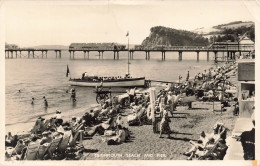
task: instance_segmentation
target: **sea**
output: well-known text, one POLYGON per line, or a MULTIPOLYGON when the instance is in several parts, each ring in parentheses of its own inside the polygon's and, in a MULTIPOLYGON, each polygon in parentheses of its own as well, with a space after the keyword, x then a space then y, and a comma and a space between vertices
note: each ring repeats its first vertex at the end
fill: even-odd
MULTIPOLYGON (((89 59, 84 59, 83 52, 76 52, 73 60, 69 58, 69 51, 62 51, 62 55, 61 59, 56 59, 54 52, 48 51, 48 58, 42 59, 41 54, 36 52, 34 59, 28 59, 24 51, 21 57, 10 59, 5 59, 5 126, 6 124, 5 132, 20 133, 27 132, 33 125, 39 116, 46 118, 53 116, 57 109, 61 111, 64 117, 69 118, 75 115, 80 115, 97 105, 96 96, 94 92, 94 88, 86 87, 75 87, 77 95, 77 102, 73 103, 70 99, 71 94, 66 92, 74 88, 68 83, 69 78, 80 78, 82 73, 86 72, 90 75, 105 76, 124 76, 127 72, 127 66, 128 56, 127 52, 120 52, 120 60, 113 60, 113 52, 104 52, 103 59, 99 59, 98 52, 90 52, 89 59), (48 107, 44 108, 43 97, 44 95, 48 102, 48 107), (67 66, 69 67, 70 73, 69 77, 66 77, 67 66), (30 104, 33 96, 35 98, 34 105, 30 104)), ((149 80, 172 81, 177 81, 180 74, 185 80, 188 70, 190 73, 190 77, 194 77, 198 73, 215 66, 214 59, 214 55, 210 53, 210 61, 206 60, 206 53, 200 53, 200 60, 197 61, 197 53, 183 53, 183 61, 178 61, 178 53, 170 53, 166 52, 166 61, 161 61, 161 53, 150 53, 151 60, 145 60, 145 53, 134 52, 134 60, 130 60, 130 72, 133 77, 144 77, 149 80)), ((154 86, 161 86, 159 82, 151 84, 154 86)), ((118 95, 116 92, 111 95, 118 95)), ((125 91, 125 89, 120 89, 120 91, 125 91)))

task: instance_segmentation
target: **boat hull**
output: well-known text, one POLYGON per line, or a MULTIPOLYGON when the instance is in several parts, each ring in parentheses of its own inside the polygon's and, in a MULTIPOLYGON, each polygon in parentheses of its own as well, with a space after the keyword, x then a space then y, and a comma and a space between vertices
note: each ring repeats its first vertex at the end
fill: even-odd
MULTIPOLYGON (((138 79, 133 79, 119 80, 107 81, 103 81, 103 87, 144 87, 145 85, 145 78, 136 78, 138 79)), ((72 86, 77 86, 94 87, 102 85, 100 81, 95 82, 91 81, 87 81, 79 79, 73 79, 69 81, 72 86)))

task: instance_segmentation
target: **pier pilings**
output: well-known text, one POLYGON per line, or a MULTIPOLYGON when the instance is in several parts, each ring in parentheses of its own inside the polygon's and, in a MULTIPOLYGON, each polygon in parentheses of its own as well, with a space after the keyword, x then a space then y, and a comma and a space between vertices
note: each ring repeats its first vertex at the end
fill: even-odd
POLYGON ((84 59, 89 59, 90 54, 91 50, 93 52, 98 52, 99 59, 103 59, 104 57, 104 52, 113 52, 114 54, 114 60, 119 60, 119 52, 126 52, 128 51, 130 61, 134 59, 134 52, 145 52, 145 58, 146 60, 150 60, 150 53, 153 52, 157 52, 162 53, 162 61, 166 61, 166 52, 178 52, 178 58, 180 62, 183 59, 182 54, 184 52, 196 52, 198 62, 200 59, 200 52, 206 52, 207 60, 208 62, 210 59, 209 54, 210 52, 214 53, 215 57, 215 61, 220 61, 233 60, 240 56, 241 56, 242 53, 248 54, 246 53, 251 54, 251 50, 247 50, 227 49, 220 49, 204 47, 184 46, 177 46, 179 47, 169 48, 143 48, 129 49, 131 50, 125 49, 116 49, 112 48, 104 49, 97 48, 93 49, 89 48, 79 49, 47 49, 25 48, 9 48, 5 50, 5 58, 18 58, 20 55, 20 58, 24 57, 29 59, 30 58, 40 57, 44 58, 44 55, 47 59, 47 51, 51 51, 55 52, 56 56, 56 58, 61 58, 61 51, 68 51, 69 53, 70 59, 74 59, 75 57, 75 52, 83 52, 84 56, 84 59), (223 56, 219 55, 219 58, 218 56, 218 52, 222 52, 223 56), (22 56, 22 51, 26 53, 22 56), (86 52, 88 53, 87 58, 86 56, 86 52), (36 54, 40 52, 40 55, 36 54), (28 53, 27 55, 25 54, 28 53))
POLYGON ((146 51, 146 60, 150 60, 150 51, 146 51))
POLYGON ((134 58, 134 51, 130 51, 130 60, 133 60, 134 58))
POLYGON ((54 50, 56 54, 56 60, 57 58, 61 59, 61 50, 54 50))
POLYGON ((182 61, 182 51, 179 51, 179 61, 182 61))
POLYGON ((114 53, 114 60, 119 60, 119 51, 113 51, 114 53))
POLYGON ((162 61, 165 61, 166 58, 164 57, 166 57, 165 54, 166 51, 162 51, 162 61))
POLYGON ((197 51, 197 61, 199 61, 199 51, 197 51))

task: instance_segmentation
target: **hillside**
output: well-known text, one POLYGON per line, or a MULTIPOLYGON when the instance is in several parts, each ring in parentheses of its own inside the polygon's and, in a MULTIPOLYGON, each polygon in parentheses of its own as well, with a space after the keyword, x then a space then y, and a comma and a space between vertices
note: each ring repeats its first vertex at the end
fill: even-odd
POLYGON ((239 21, 236 21, 225 24, 222 24, 208 28, 204 28, 204 27, 196 29, 193 31, 191 31, 200 34, 204 37, 209 39, 209 42, 213 42, 213 40, 217 42, 225 41, 227 40, 234 41, 238 40, 238 37, 243 35, 246 33, 249 38, 254 41, 255 39, 255 27, 254 22, 249 21, 245 22, 239 21))
POLYGON ((238 41, 240 36, 246 34, 251 40, 255 41, 255 27, 254 22, 249 21, 245 22, 239 21, 235 21, 225 24, 221 24, 216 26, 205 28, 204 27, 198 28, 193 31, 179 30, 171 28, 160 26, 152 27, 150 30, 150 35, 143 40, 142 45, 146 47, 154 47, 163 45, 164 46, 176 46, 180 45, 183 46, 187 45, 191 46, 202 45, 207 45, 213 42, 223 42, 228 40, 233 42, 234 41, 238 41))
POLYGON ((202 35, 192 32, 183 30, 179 30, 171 28, 169 28, 161 26, 155 26, 157 27, 153 27, 149 30, 151 31, 149 36, 142 42, 142 45, 150 47, 158 46, 162 45, 167 46, 175 46, 182 45, 180 46, 187 45, 207 45, 209 40, 203 37, 202 36, 202 35))
POLYGON ((249 27, 255 24, 253 23, 255 22, 249 21, 245 22, 239 21, 233 21, 235 22, 226 23, 228 24, 223 24, 215 26, 213 26, 213 28, 220 29, 235 29, 241 27, 249 27))

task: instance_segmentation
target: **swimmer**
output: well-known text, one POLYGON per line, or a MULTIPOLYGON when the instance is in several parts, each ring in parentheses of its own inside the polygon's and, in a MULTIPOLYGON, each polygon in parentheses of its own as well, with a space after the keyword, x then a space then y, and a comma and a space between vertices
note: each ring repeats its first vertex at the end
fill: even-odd
POLYGON ((32 97, 31 105, 32 104, 33 106, 34 102, 34 97, 32 97))

